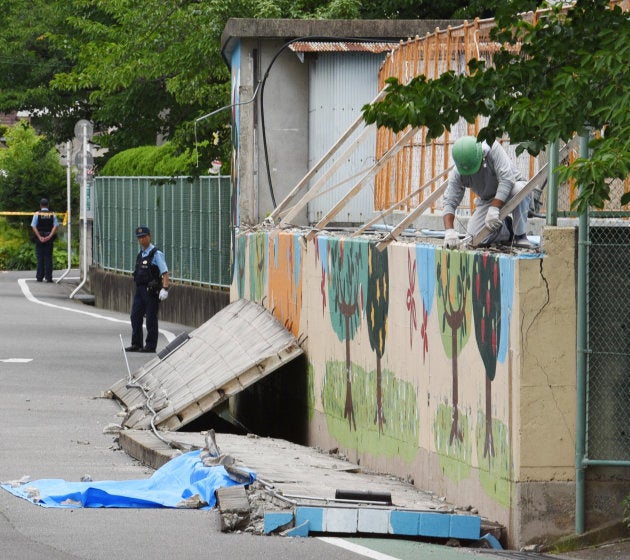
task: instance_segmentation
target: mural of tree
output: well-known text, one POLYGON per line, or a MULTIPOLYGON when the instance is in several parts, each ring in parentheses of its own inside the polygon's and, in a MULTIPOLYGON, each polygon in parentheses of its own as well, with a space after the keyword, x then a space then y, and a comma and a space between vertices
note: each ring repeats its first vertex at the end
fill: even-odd
POLYGON ((247 235, 242 235, 236 238, 236 266, 234 266, 234 274, 239 298, 243 298, 245 295, 245 273, 247 250, 247 235))
POLYGON ((368 251, 368 275, 366 312, 368 331, 371 348, 376 354, 377 373, 376 378, 376 410, 374 422, 378 423, 379 433, 383 433, 383 425, 385 421, 383 407, 381 359, 384 353, 387 334, 388 306, 389 302, 389 283, 388 254, 387 250, 379 251, 374 244, 369 244, 368 251))
POLYGON ((436 273, 435 269, 436 263, 435 254, 436 250, 436 246, 418 244, 416 247, 416 264, 418 280, 418 288, 421 296, 422 306, 422 319, 421 330, 423 357, 423 362, 429 349, 428 336, 428 317, 431 313, 434 296, 436 280, 436 273))
POLYGON ((437 290, 441 337, 447 356, 451 358, 452 366, 452 422, 448 445, 452 445, 454 439, 463 442, 463 435, 459 425, 458 355, 467 342, 469 337, 471 314, 471 277, 470 254, 464 251, 438 250, 436 256, 437 290))
POLYGON ((495 456, 491 410, 492 399, 491 394, 491 384, 495 377, 501 330, 501 293, 499 259, 486 253, 484 254, 475 254, 473 268, 473 313, 477 345, 485 367, 486 381, 486 413, 485 417, 486 431, 483 456, 495 456))
POLYGON ((364 295, 367 278, 367 242, 363 240, 346 240, 335 238, 328 238, 328 295, 330 314, 332 326, 340 341, 345 342, 346 354, 346 395, 344 411, 344 416, 348 421, 351 429, 357 430, 352 396, 352 384, 350 350, 350 343, 357 331, 361 321, 364 309, 364 295))
POLYGON ((251 234, 248 238, 249 242, 249 266, 250 300, 257 302, 261 302, 265 292, 267 277, 268 249, 268 234, 265 232, 251 234))

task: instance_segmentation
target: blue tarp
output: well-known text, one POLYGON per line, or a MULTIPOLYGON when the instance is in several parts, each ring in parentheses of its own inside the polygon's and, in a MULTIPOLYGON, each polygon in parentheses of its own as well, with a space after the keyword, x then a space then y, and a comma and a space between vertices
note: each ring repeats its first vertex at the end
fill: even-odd
MULTIPOLYGON (((200 451, 193 451, 174 458, 161 467, 148 479, 138 480, 87 482, 68 482, 58 479, 44 479, 32 481, 13 488, 11 484, 1 484, 2 488, 17 496, 44 507, 68 508, 73 507, 95 508, 100 507, 125 508, 169 508, 182 507, 181 502, 196 495, 209 505, 200 509, 209 509, 215 506, 215 491, 220 488, 242 484, 233 480, 222 466, 205 467, 200 459, 200 451)), ((247 470, 250 476, 249 485, 256 479, 255 473, 247 470)))

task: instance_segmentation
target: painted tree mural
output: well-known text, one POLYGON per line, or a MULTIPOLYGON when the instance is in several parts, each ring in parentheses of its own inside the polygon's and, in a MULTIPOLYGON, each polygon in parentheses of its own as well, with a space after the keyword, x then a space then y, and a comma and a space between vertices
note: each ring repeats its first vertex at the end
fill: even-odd
POLYGON ((486 379, 485 386, 486 416, 485 414, 486 432, 483 456, 495 456, 494 442, 492 430, 492 407, 491 384, 495 377, 501 330, 501 293, 499 259, 487 253, 474 255, 473 276, 473 313, 477 345, 484 363, 486 379))
POLYGON ((265 292, 267 277, 268 249, 268 235, 265 231, 248 236, 249 246, 249 268, 250 300, 257 302, 261 302, 265 292))
POLYGON ((421 331, 423 358, 423 363, 429 348, 428 318, 431 313, 434 296, 436 280, 436 261, 435 257, 436 247, 428 245, 419 245, 416 246, 416 265, 418 281, 418 288, 420 293, 422 305, 422 319, 420 331, 421 331))
POLYGON ((361 321, 364 309, 364 296, 367 279, 367 242, 363 240, 346 240, 335 238, 329 238, 327 246, 328 250, 328 295, 330 314, 332 326, 340 341, 345 342, 346 356, 346 397, 344 411, 344 416, 348 421, 350 428, 356 430, 356 423, 352 395, 352 384, 350 350, 350 343, 357 331, 361 321))
POLYGON ((387 330, 389 294, 388 250, 379 251, 374 244, 369 244, 368 251, 368 275, 366 312, 368 331, 371 348, 375 352, 377 369, 376 380, 376 409, 374 423, 378 424, 379 433, 383 433, 383 425, 385 421, 383 407, 382 382, 381 360, 385 350, 387 330))
POLYGON ((234 274, 238 292, 238 298, 245 298, 245 273, 247 250, 247 235, 242 235, 236 238, 236 266, 234 266, 234 274))
POLYGON ((301 263, 302 253, 299 235, 291 233, 280 233, 270 238, 269 273, 268 285, 269 301, 269 308, 277 319, 295 336, 299 336, 300 319, 302 304, 302 267, 301 263))
POLYGON ((438 250, 436 256, 437 290, 441 337, 447 356, 451 358, 452 368, 452 422, 448 445, 452 445, 454 439, 463 442, 463 435, 459 425, 459 401, 458 356, 468 340, 470 330, 471 310, 471 277, 470 254, 464 251, 438 250))

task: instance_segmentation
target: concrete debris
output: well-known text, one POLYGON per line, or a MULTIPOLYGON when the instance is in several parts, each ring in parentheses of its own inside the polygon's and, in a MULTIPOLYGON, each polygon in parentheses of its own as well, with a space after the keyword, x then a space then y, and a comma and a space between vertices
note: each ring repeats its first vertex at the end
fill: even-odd
POLYGON ((122 426, 119 424, 111 423, 106 425, 103 429, 103 434, 114 434, 118 433, 122 430, 122 426))
POLYGON ((184 499, 177 503, 175 507, 179 509, 199 509, 208 505, 207 502, 202 499, 198 493, 188 498, 184 499))

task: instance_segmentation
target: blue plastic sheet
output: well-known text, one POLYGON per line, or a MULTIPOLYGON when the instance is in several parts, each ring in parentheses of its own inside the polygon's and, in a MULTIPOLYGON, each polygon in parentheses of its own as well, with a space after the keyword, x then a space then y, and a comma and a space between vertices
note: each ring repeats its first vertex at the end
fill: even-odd
MULTIPOLYGON (((182 501, 198 495, 207 505, 199 509, 211 509, 216 504, 215 491, 220 488, 243 484, 230 478, 223 466, 205 467, 200 459, 200 451, 193 451, 174 458, 159 469, 148 479, 138 480, 87 482, 69 482, 58 479, 44 479, 32 481, 13 488, 11 484, 2 484, 2 488, 17 496, 44 507, 69 508, 73 507, 96 508, 102 507, 121 508, 169 508, 182 507, 182 501)), ((251 479, 244 484, 251 484, 256 478, 255 472, 244 469, 249 474, 251 479)))

